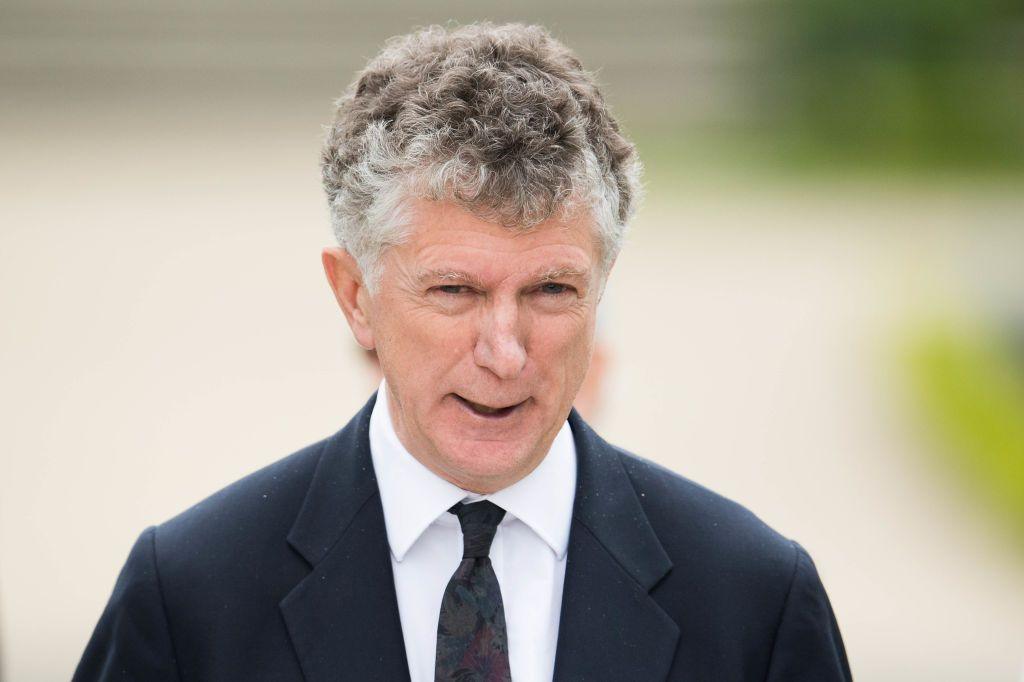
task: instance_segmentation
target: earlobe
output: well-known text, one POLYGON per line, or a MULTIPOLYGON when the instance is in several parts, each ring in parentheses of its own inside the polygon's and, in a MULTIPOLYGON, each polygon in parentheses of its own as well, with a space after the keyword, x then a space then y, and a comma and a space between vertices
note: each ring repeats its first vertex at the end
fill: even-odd
POLYGON ((372 302, 364 284, 362 274, 356 260, 342 247, 325 247, 322 252, 322 263, 331 289, 348 323, 357 343, 365 349, 371 350, 375 347, 371 321, 372 302))

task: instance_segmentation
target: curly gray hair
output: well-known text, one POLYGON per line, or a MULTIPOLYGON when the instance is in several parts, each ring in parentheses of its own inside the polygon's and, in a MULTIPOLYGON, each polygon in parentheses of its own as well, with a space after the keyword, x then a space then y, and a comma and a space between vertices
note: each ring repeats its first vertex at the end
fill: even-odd
POLYGON ((379 259, 385 247, 402 242, 408 227, 407 198, 451 201, 477 216, 513 229, 526 230, 555 215, 566 216, 578 209, 589 210, 602 251, 605 275, 616 257, 641 192, 640 165, 634 146, 621 132, 595 82, 571 51, 538 25, 476 23, 453 29, 433 26, 390 39, 337 101, 335 118, 327 133, 321 157, 322 176, 330 207, 332 227, 338 241, 357 261, 370 291, 379 283, 379 259))

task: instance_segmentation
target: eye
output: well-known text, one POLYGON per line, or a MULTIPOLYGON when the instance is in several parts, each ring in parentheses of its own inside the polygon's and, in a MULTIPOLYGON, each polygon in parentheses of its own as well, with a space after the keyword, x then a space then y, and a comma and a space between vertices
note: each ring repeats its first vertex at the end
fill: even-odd
POLYGON ((455 284, 437 284, 428 288, 425 294, 425 299, 441 313, 451 315, 460 314, 472 310, 479 303, 481 292, 471 285, 455 284))
POLYGON ((539 291, 544 294, 551 295, 557 295, 565 293, 569 290, 569 286, 559 283, 550 282, 544 284, 539 287, 539 291))
POLYGON ((435 288, 443 294, 452 295, 456 295, 466 293, 469 289, 464 285, 441 285, 435 288))

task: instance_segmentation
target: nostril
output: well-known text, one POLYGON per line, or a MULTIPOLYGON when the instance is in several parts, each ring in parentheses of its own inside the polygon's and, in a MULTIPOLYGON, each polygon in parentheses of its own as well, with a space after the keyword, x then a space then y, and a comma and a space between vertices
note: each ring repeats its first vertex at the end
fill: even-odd
POLYGON ((502 378, 513 378, 521 372, 526 363, 526 354, 525 349, 515 338, 493 339, 481 337, 474 351, 474 357, 477 365, 489 369, 502 378))

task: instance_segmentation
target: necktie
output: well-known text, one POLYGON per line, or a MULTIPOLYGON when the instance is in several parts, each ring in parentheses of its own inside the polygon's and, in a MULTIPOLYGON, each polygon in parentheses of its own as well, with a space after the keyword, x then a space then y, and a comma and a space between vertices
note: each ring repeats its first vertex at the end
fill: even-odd
POLYGON ((448 510, 459 517, 464 539, 463 558, 448 584, 444 593, 439 618, 434 682, 510 682, 507 633, 500 588, 489 557, 490 548, 498 525, 505 513, 504 509, 486 500, 470 504, 458 503, 448 510))

